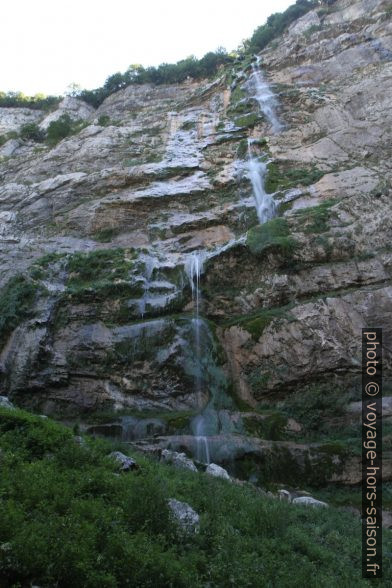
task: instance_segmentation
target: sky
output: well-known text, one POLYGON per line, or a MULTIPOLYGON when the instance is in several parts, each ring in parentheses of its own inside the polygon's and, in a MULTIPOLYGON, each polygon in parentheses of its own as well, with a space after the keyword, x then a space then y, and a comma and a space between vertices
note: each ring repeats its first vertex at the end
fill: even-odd
POLYGON ((63 0, 20 0, 3 3, 0 16, 0 91, 21 91, 29 96, 38 93, 59 95, 64 94, 70 84, 75 83, 86 89, 100 87, 108 76, 119 71, 124 72, 130 64, 157 65, 163 62, 175 62, 193 54, 200 58, 207 52, 222 46, 229 51, 237 48, 244 39, 250 37, 255 28, 263 24, 271 13, 285 10, 295 0, 198 0, 190 2, 183 0, 63 0))

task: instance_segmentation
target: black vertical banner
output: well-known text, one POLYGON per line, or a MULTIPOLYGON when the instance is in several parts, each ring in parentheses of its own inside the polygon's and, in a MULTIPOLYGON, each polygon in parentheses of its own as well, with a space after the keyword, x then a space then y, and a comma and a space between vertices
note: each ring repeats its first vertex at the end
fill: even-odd
POLYGON ((382 578, 382 572, 382 328, 367 328, 362 330, 362 517, 363 521, 362 532, 362 578, 382 578))

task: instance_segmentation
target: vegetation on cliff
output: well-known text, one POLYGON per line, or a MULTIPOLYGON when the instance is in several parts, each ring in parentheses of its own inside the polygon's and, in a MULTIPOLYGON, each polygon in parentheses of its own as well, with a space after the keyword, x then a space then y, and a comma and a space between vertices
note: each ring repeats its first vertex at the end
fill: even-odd
MULTIPOLYGON (((0 493, 0 584, 5 587, 31 585, 67 587, 72 586, 115 588, 120 586, 149 587, 253 586, 266 585, 285 587, 314 585, 314 577, 319 578, 318 586, 369 585, 361 576, 360 549, 361 524, 349 514, 333 509, 311 509, 280 502, 264 496, 250 486, 239 486, 206 475, 175 469, 138 456, 139 471, 119 474, 116 463, 107 456, 114 446, 98 440, 75 438, 72 431, 47 419, 21 411, 2 408, 0 412, 0 493), (166 502, 171 497, 188 502, 200 515, 200 533, 188 536, 179 533, 166 502)), ((384 546, 390 550, 390 535, 386 532, 384 546)), ((385 576, 390 564, 385 561, 385 576)))

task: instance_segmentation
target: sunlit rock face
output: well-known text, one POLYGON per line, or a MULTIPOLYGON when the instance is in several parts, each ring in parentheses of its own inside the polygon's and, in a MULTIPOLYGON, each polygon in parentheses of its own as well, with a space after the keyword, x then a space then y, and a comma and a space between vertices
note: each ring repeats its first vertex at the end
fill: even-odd
MULTIPOLYGON (((360 333, 363 326, 383 326, 386 341, 392 332, 391 253, 392 227, 390 146, 392 142, 392 27, 388 1, 354 2, 342 1, 306 14, 260 54, 219 71, 214 80, 188 81, 180 85, 133 85, 110 96, 96 111, 76 98, 66 98, 53 113, 13 108, 0 108, 0 134, 19 131, 26 122, 34 122, 44 129, 63 114, 82 122, 80 131, 51 147, 12 136, 0 148, 0 279, 12 302, 19 274, 24 276, 33 291, 16 320, 9 320, 1 340, 2 390, 18 403, 48 413, 74 415, 102 410, 179 412, 190 417, 178 427, 180 434, 191 434, 195 416, 200 413, 214 423, 210 435, 250 433, 240 418, 230 430, 231 417, 221 422, 218 411, 251 410, 266 403, 274 411, 305 387, 322 384, 351 391, 350 401, 357 401, 360 378, 360 333), (203 260, 196 314, 195 283, 188 270, 195 254, 203 260)), ((384 374, 391 372, 389 348, 384 349, 384 374)), ((265 427, 257 436, 274 437, 265 427)))

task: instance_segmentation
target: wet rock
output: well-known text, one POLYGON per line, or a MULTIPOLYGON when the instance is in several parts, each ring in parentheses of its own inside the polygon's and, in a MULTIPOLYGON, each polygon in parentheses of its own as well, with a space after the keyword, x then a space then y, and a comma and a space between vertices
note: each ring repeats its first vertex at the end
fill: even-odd
POLYGON ((191 459, 187 457, 185 453, 181 453, 164 449, 161 454, 161 461, 171 464, 177 468, 190 470, 196 472, 198 471, 194 463, 191 459))
POLYGON ((121 471, 126 472, 133 470, 138 469, 138 465, 133 458, 130 457, 118 451, 117 451, 110 453, 110 457, 116 461, 119 464, 121 471))
POLYGON ((231 478, 227 471, 223 468, 216 464, 212 463, 208 465, 206 469, 206 473, 212 476, 228 480, 231 480, 231 478))
POLYGON ((200 517, 189 504, 177 500, 172 498, 168 500, 168 504, 171 511, 173 517, 182 531, 188 534, 193 534, 198 532, 200 527, 200 517))

